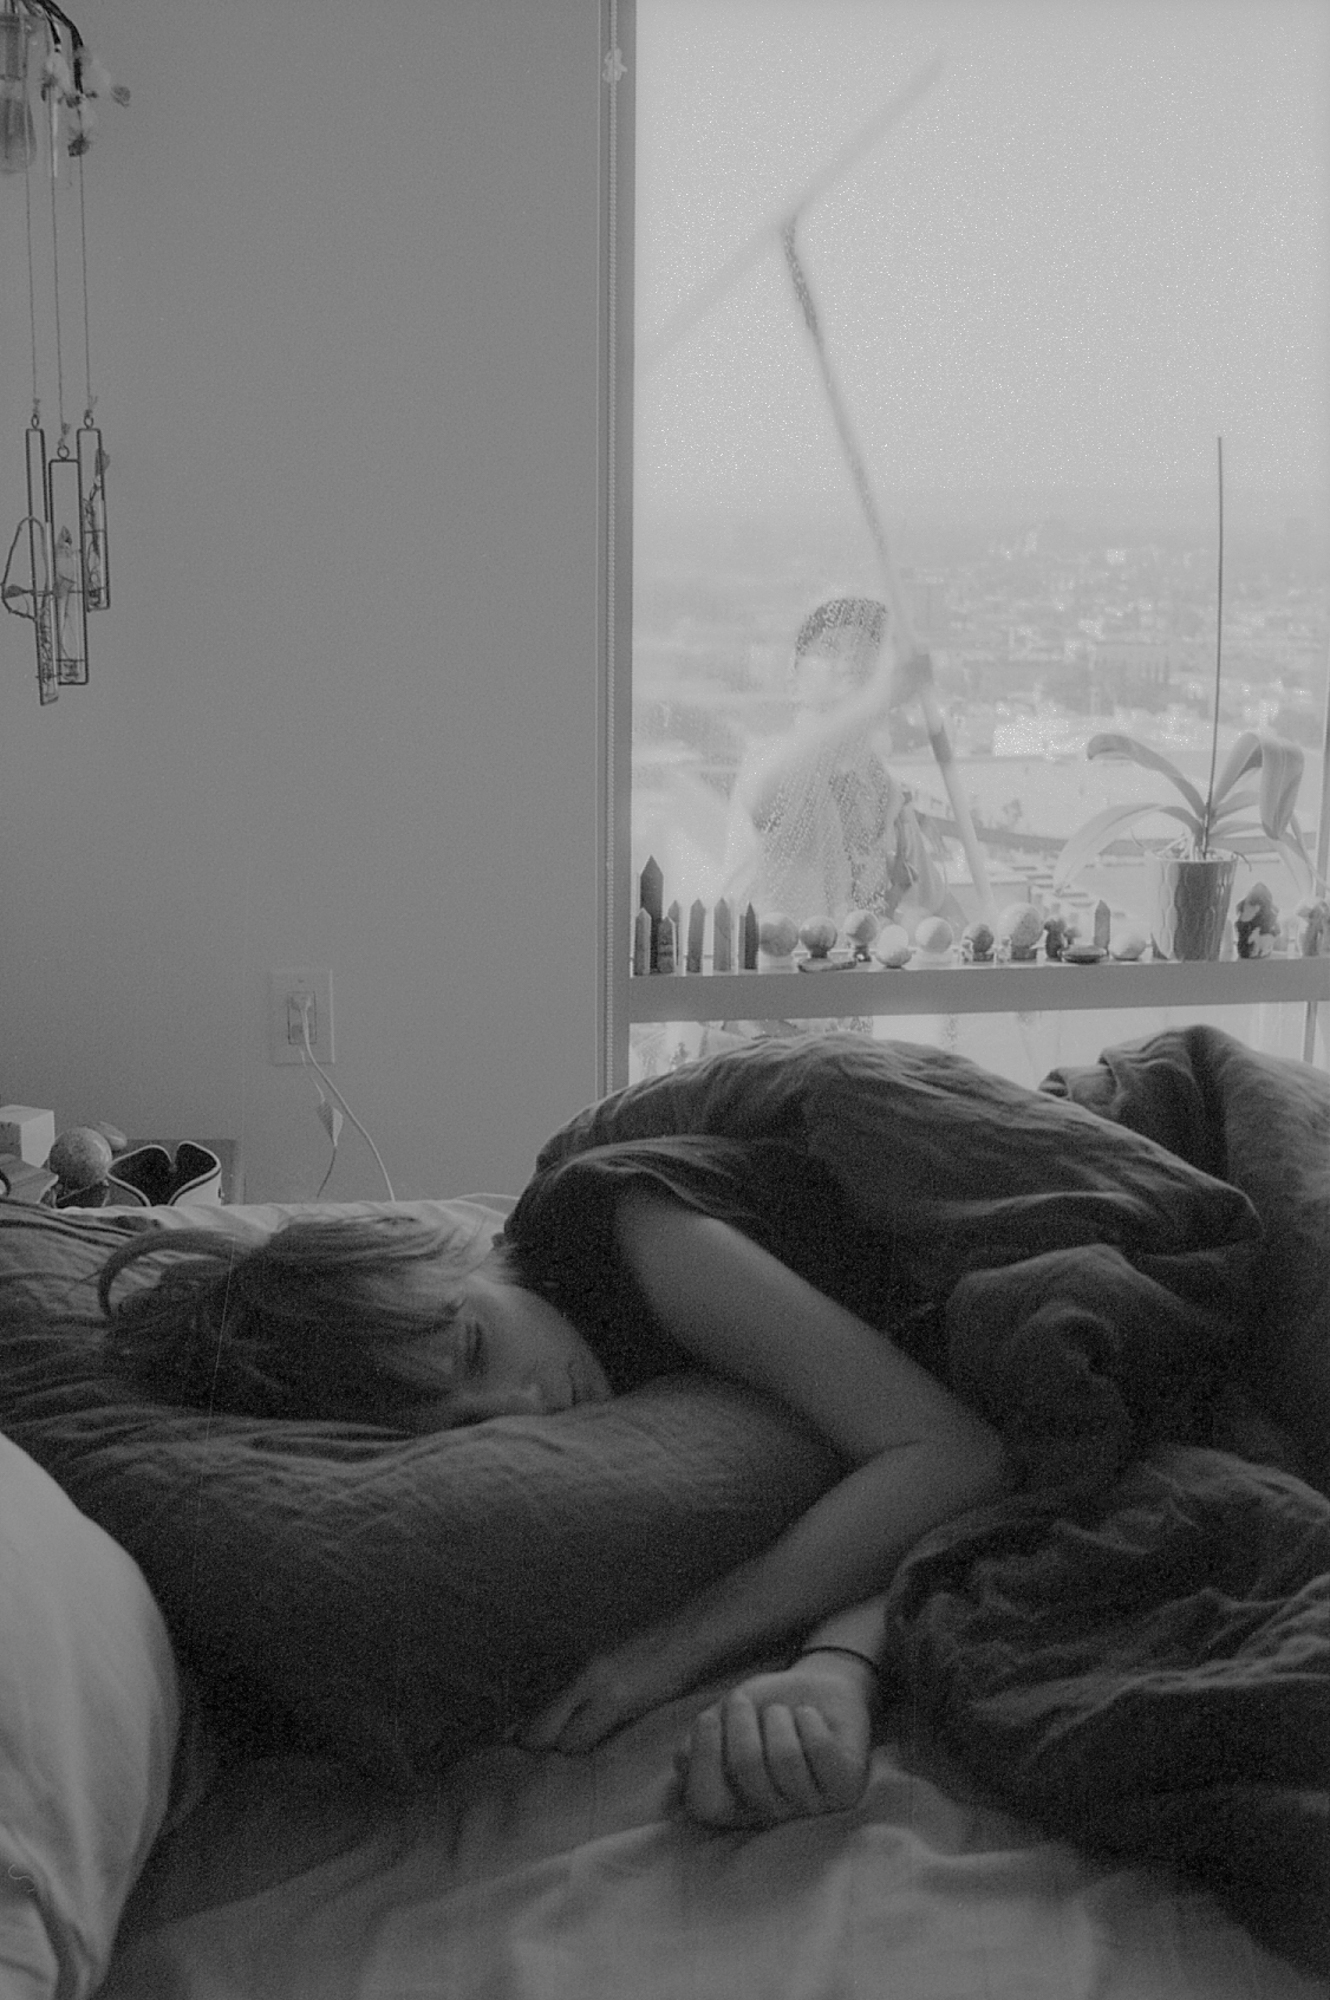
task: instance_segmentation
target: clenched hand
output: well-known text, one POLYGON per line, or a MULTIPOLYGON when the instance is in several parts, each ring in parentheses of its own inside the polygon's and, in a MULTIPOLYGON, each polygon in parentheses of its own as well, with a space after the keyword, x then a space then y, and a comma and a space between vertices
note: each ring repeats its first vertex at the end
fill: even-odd
POLYGON ((816 1655, 783 1671, 760 1675, 743 1682, 697 1718, 676 1759, 681 1807, 692 1819, 713 1827, 761 1826, 797 1817, 843 1810, 856 1804, 867 1786, 871 1737, 871 1677, 853 1664, 834 1657, 816 1655))

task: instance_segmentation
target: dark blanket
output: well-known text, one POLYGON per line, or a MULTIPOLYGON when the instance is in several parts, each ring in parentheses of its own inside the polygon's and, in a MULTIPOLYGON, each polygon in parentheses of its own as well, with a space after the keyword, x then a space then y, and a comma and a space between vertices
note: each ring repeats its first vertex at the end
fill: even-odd
POLYGON ((1054 1071, 1041 1087, 1157 1142, 1173 1153, 1241 1190, 1253 1204, 1263 1228, 1240 1300, 1241 1335, 1232 1379, 1258 1410, 1281 1427, 1294 1447, 1290 1467, 1330 1497, 1330 1074, 1309 1065, 1262 1055, 1215 1028, 1195 1025, 1104 1051, 1096 1065, 1054 1071))
POLYGON ((1193 1435, 1199 1409, 1230 1372, 1243 1334, 1252 1255, 1261 1229, 1254 1206, 1240 1190, 1139 1133, 1064 1099, 1020 1087, 966 1060, 925 1046, 846 1035, 756 1042, 624 1090, 581 1113, 541 1150, 537 1174, 598 1146, 684 1134, 785 1141, 831 1178, 859 1229, 861 1257, 890 1274, 893 1297, 913 1304, 908 1345, 998 1429, 1030 1485, 1093 1485, 1111 1478, 1148 1437, 1193 1435))
POLYGON ((1093 1852, 1162 1866, 1213 1893, 1272 1950, 1330 1976, 1330 1503, 1290 1475, 1217 1452, 1166 1446, 1130 1468, 1107 1495, 1032 1495, 968 1516, 928 1535, 898 1570, 887 1604, 889 1652, 924 1740, 939 1745, 1006 1807, 1093 1852))
POLYGON ((925 1731, 1002 1803, 1092 1850, 1163 1866, 1208 1889, 1275 1951, 1330 1975, 1330 1382, 1330 1078, 1302 1064, 1259 1056, 1218 1030, 1193 1027, 1108 1051, 1097 1065, 1056 1073, 1034 1094, 929 1048, 847 1039, 756 1045, 633 1088, 587 1111, 544 1149, 542 1165, 583 1147, 681 1129, 795 1138, 834 1170, 865 1224, 943 1298, 944 1362, 953 1382, 1005 1432, 1029 1474, 1024 1494, 936 1530, 903 1564, 888 1601, 888 1633, 905 1694, 925 1731), (1239 1451, 1197 1448, 1223 1431, 1239 1451))

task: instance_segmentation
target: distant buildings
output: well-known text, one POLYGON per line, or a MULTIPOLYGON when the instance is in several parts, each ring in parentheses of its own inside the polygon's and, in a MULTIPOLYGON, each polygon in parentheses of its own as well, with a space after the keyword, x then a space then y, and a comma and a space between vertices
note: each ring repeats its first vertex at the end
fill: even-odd
POLYGON ((1183 669, 1185 663, 1179 648, 1166 643, 1121 638, 1098 641, 1093 648, 1092 667, 1094 682, 1101 687, 1111 688, 1117 698, 1126 704, 1152 708, 1167 704, 1174 675, 1183 669))
POLYGON ((917 637, 928 646, 944 644, 949 635, 950 614, 948 585, 943 578, 908 569, 901 572, 901 583, 915 627, 917 637))

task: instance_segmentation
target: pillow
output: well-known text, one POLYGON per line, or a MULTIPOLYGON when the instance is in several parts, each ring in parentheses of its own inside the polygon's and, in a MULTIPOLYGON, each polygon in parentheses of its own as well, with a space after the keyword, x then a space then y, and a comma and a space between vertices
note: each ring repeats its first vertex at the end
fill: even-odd
POLYGON ((0 1436, 0 1838, 0 1983, 7 2000, 70 1999, 92 1994, 106 1975, 121 1910, 167 1813, 180 1715, 180 1687, 165 1624, 138 1566, 102 1529, 82 1514, 39 1465, 7 1437, 0 1436))
MULTIPOLYGON (((342 1214, 380 1205, 55 1213, 0 1203, 0 1423, 139 1563, 164 1614, 179 1656, 204 1689, 213 1721, 244 1747, 319 1748, 401 1781, 490 1741, 554 1696, 592 1653, 614 1645, 768 1543, 840 1473, 833 1453, 771 1403, 716 1381, 677 1376, 613 1401, 543 1418, 511 1417, 422 1439, 351 1424, 260 1421, 157 1405, 102 1374, 95 1274, 125 1233, 159 1220, 171 1228, 208 1224, 252 1235, 296 1213, 342 1214)), ((450 1222, 478 1259, 504 1217, 473 1202, 396 1204, 450 1222)))

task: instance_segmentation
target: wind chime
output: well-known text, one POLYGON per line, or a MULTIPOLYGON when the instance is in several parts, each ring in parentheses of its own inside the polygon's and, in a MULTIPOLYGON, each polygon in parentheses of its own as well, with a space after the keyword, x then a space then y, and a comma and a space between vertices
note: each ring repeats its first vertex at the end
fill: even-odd
POLYGON ((129 97, 88 53, 76 25, 50 0, 0 0, 0 174, 23 176, 32 382, 32 417, 25 436, 26 510, 11 542, 0 589, 4 609, 33 623, 40 702, 55 702, 61 687, 87 684, 89 674, 87 617, 110 604, 106 498, 107 453, 93 412, 84 162, 96 117, 92 101, 107 93, 123 104, 129 97), (73 436, 66 418, 57 193, 63 153, 72 159, 77 180, 86 393, 83 419, 73 436), (59 438, 49 456, 40 400, 37 283, 33 190, 34 170, 45 166, 49 185, 53 340, 59 438), (15 559, 26 538, 29 582, 10 582, 15 559), (30 74, 36 67, 41 110, 34 120, 30 74), (28 58, 40 50, 36 66, 28 58))

